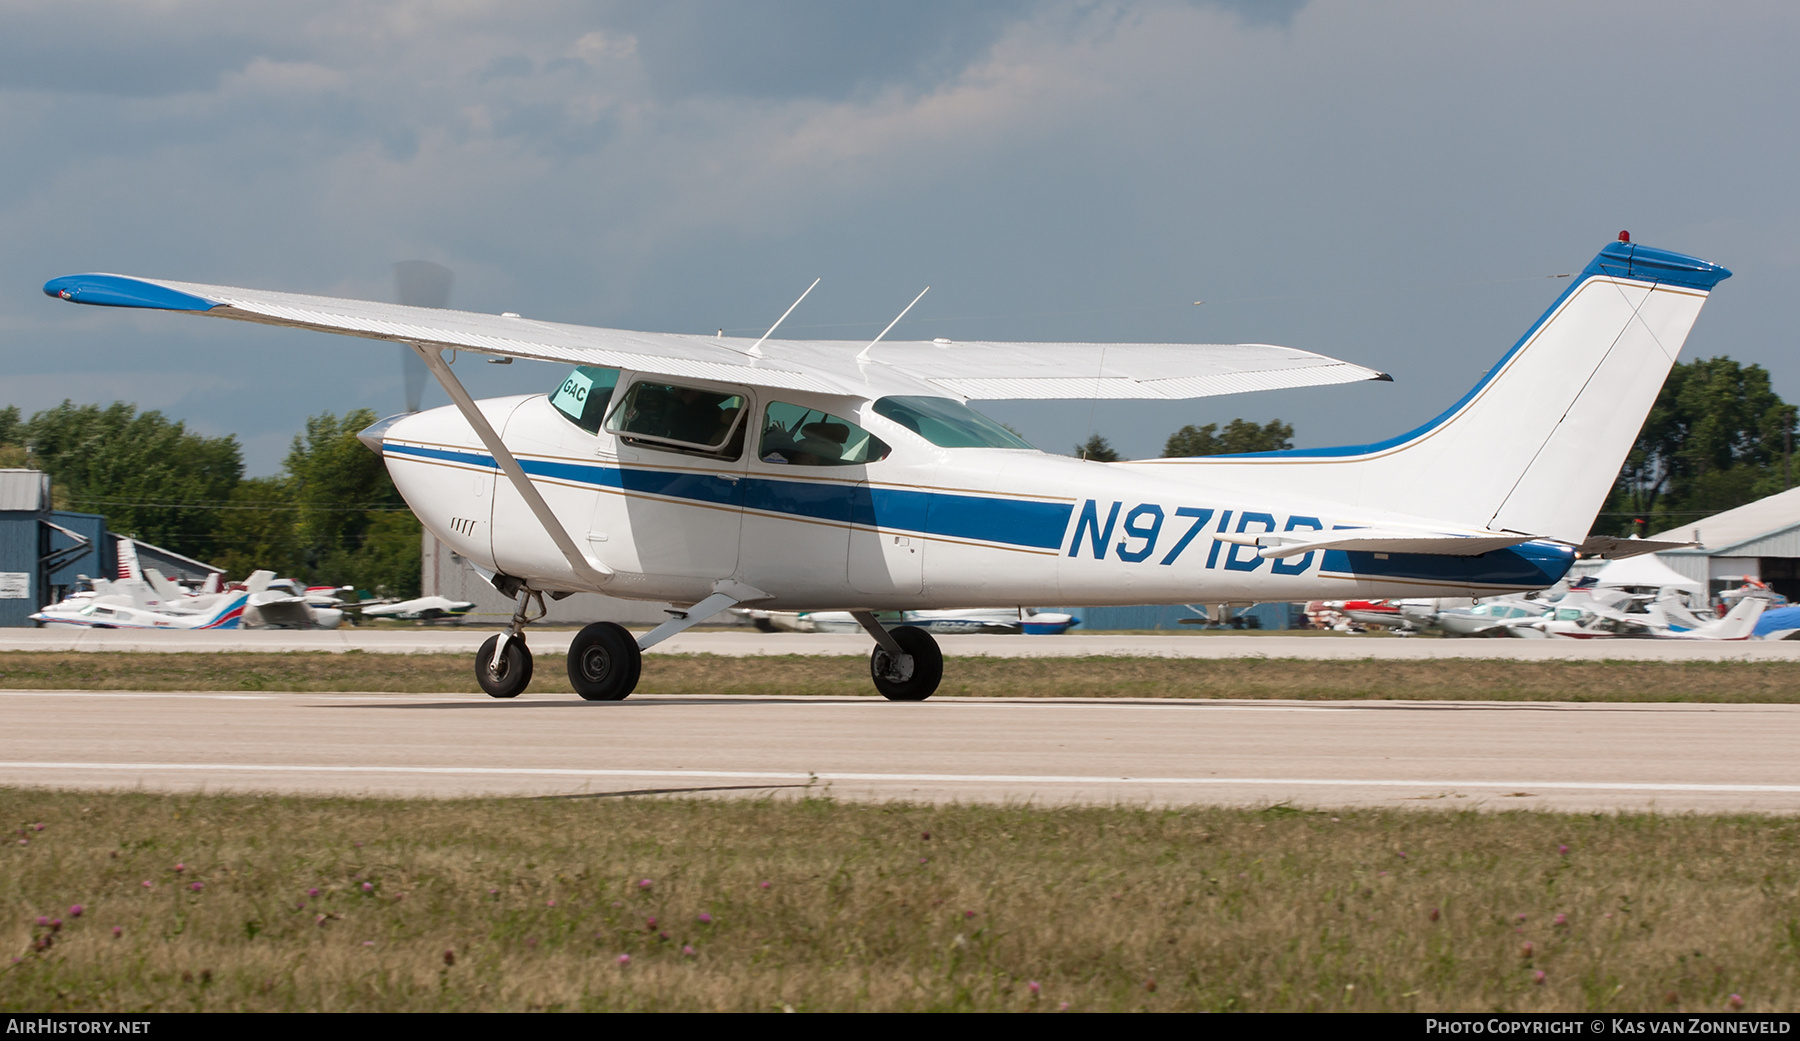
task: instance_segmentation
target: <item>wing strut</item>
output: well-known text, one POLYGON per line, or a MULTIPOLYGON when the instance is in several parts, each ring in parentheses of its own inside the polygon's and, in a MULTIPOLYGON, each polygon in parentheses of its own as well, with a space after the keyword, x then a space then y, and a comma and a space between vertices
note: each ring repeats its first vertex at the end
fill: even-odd
POLYGON ((596 586, 604 584, 613 577, 613 571, 582 552, 556 517, 531 481, 442 358, 441 349, 410 343, 411 348, 420 356, 493 457, 503 472, 573 569, 577 577, 596 586))
POLYGON ((741 603, 769 600, 770 595, 752 586, 727 579, 714 582, 714 593, 683 611, 671 611, 672 618, 637 639, 639 651, 644 650, 741 603))

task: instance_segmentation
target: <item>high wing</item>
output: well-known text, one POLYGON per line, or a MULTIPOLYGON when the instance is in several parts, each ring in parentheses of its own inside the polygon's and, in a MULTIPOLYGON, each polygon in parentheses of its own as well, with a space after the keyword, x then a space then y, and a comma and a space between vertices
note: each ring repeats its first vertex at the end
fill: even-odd
POLYGON ((1380 372, 1306 351, 1269 345, 928 342, 883 342, 858 359, 866 345, 859 341, 767 340, 759 349, 749 339, 615 330, 539 321, 525 318, 103 274, 79 274, 50 280, 43 292, 76 303, 168 310, 517 358, 597 366, 782 389, 863 396, 899 393, 946 395, 975 399, 1112 398, 1186 399, 1247 391, 1390 379, 1380 372))

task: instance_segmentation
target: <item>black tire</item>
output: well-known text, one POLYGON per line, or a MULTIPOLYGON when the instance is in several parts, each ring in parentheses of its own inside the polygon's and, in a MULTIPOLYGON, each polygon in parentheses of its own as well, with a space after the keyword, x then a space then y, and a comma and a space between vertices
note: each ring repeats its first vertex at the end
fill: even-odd
POLYGON ((924 701, 935 691, 941 682, 943 667, 942 653, 935 639, 927 632, 917 627, 901 626, 890 631, 892 636, 906 654, 899 662, 884 648, 878 644, 872 653, 870 661, 871 675, 877 690, 887 699, 895 701, 924 701))
POLYGON ((489 663, 493 660, 498 640, 497 634, 485 641, 478 650, 475 663, 475 673, 479 686, 492 697, 506 699, 515 697, 528 687, 533 674, 533 658, 523 639, 516 637, 509 640, 496 675, 489 670, 489 663))
POLYGON ((567 662, 569 680, 576 691, 585 701, 622 701, 631 694, 640 679, 642 658, 636 641, 628 631, 616 623, 598 622, 583 628, 571 642, 567 662))

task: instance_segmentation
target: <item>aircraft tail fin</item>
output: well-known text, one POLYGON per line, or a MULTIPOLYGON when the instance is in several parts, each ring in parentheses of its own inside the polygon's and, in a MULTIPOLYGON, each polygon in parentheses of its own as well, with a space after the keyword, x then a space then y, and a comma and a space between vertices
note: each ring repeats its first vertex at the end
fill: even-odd
POLYGON ((145 567, 143 571, 144 580, 164 603, 180 599, 186 596, 186 591, 177 584, 164 576, 160 571, 153 567, 145 567))
POLYGON ((141 575, 135 541, 129 538, 121 538, 117 544, 117 578, 121 580, 140 579, 141 575))
POLYGON ((232 594, 221 595, 217 604, 212 612, 198 628, 205 629, 240 629, 249 594, 240 591, 232 594))
POLYGON ((1767 602, 1761 598, 1745 596, 1716 624, 1692 631, 1692 635, 1717 640, 1744 640, 1751 636, 1757 621, 1767 606, 1767 602))
POLYGON ((1433 421, 1397 437, 1371 444, 1166 462, 1197 465, 1195 475, 1234 476, 1210 467, 1255 464, 1245 475, 1256 484, 1265 474, 1287 487, 1302 486, 1322 498, 1496 531, 1523 533, 1578 544, 1584 540, 1710 291, 1730 271, 1697 258, 1628 243, 1624 237, 1604 248, 1530 329, 1470 391, 1433 421))

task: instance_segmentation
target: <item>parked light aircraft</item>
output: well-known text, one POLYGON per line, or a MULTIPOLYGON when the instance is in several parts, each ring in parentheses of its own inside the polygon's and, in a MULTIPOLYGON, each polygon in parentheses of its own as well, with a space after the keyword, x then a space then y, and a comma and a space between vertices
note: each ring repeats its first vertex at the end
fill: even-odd
POLYGON ((477 605, 468 601, 457 601, 441 596, 433 595, 392 603, 364 606, 361 611, 364 617, 381 617, 402 620, 422 620, 433 621, 445 619, 457 620, 472 610, 477 605))
POLYGON ((178 311, 409 343, 455 405, 391 418, 364 431, 422 523, 516 602, 512 624, 477 652, 476 679, 492 695, 511 698, 527 687, 533 665, 524 634, 544 596, 591 591, 690 606, 639 639, 609 622, 587 627, 572 641, 567 664, 574 689, 592 701, 625 698, 638 682, 641 650, 733 606, 850 611, 877 643, 870 660, 875 687, 892 700, 923 700, 939 685, 943 658, 928 632, 881 626, 871 611, 1080 603, 1089 605, 1488 595, 1551 586, 1581 551, 1603 555, 1668 548, 1656 542, 1587 538, 1588 529, 1705 299, 1728 270, 1695 258, 1632 244, 1625 235, 1607 245, 1478 384, 1433 421, 1388 441, 1333 448, 1107 464, 1042 454, 964 402, 1007 398, 1191 398, 1253 390, 1386 378, 1385 374, 1304 351, 1263 345, 882 343, 773 340, 614 331, 500 316, 101 274, 56 277, 43 290, 69 302, 178 311), (569 363, 575 368, 550 394, 473 401, 450 364, 469 353, 569 363))
POLYGON ((1586 639, 1630 638, 1668 640, 1739 641, 1751 638, 1765 602, 1751 597, 1742 601, 1723 617, 1689 628, 1672 624, 1659 610, 1644 614, 1628 613, 1593 600, 1576 600, 1576 593, 1535 619, 1509 621, 1501 628, 1505 635, 1517 638, 1586 639))
POLYGON ((203 607, 189 608, 176 603, 147 607, 131 603, 112 602, 113 596, 101 595, 82 602, 68 601, 47 607, 29 617, 45 628, 135 629, 240 629, 248 593, 241 592, 214 594, 203 607))

